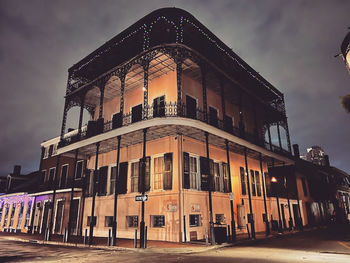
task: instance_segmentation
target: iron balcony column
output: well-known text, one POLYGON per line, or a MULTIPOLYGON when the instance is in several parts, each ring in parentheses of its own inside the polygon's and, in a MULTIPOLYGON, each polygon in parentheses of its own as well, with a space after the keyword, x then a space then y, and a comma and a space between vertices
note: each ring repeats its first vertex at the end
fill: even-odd
POLYGON ((289 196, 289 192, 288 181, 287 177, 284 177, 285 179, 284 178, 285 182, 285 186, 287 198, 288 207, 289 215, 289 229, 290 231, 293 227, 293 222, 291 214, 290 200, 289 196))
POLYGON ((125 87, 125 83, 126 73, 123 73, 120 77, 121 86, 120 97, 120 112, 121 118, 123 118, 124 106, 124 99, 125 87))
POLYGON ((100 142, 97 142, 96 145, 95 169, 93 175, 92 186, 93 190, 92 201, 91 215, 90 219, 90 223, 89 240, 89 244, 90 246, 93 242, 93 230, 95 222, 94 217, 95 202, 96 194, 96 184, 95 182, 98 171, 98 159, 100 144, 100 142))
POLYGON ((288 148, 288 150, 291 154, 292 151, 291 146, 290 136, 288 124, 287 117, 285 117, 285 121, 286 133, 288 148))
POLYGON ((262 154, 260 152, 259 155, 260 167, 261 173, 263 184, 263 197, 264 201, 265 217, 264 219, 265 223, 265 229, 266 235, 268 235, 270 234, 270 230, 268 218, 267 204, 266 201, 266 185, 265 176, 263 170, 262 158, 262 154))
POLYGON ((115 246, 116 244, 117 230, 117 205, 118 193, 117 188, 118 184, 119 172, 120 151, 121 136, 116 137, 118 141, 117 152, 116 171, 115 179, 114 192, 114 211, 113 218, 112 237, 112 246, 115 246))
MULTIPOLYGON (((236 241, 236 231, 235 226, 234 211, 234 207, 233 200, 230 199, 231 220, 231 234, 232 238, 231 242, 234 243, 232 242, 236 241)), ((230 162, 229 149, 229 144, 228 140, 225 140, 226 147, 227 163, 227 168, 229 180, 229 190, 232 195, 233 195, 232 185, 231 178, 230 162)))
POLYGON ((249 171, 248 166, 247 153, 247 149, 248 148, 244 147, 244 151, 245 163, 247 179, 248 192, 249 202, 250 215, 248 215, 248 221, 251 225, 251 230, 252 238, 255 239, 255 229, 254 218, 252 205, 251 194, 250 186, 249 171))
POLYGON ((48 241, 51 240, 53 224, 53 213, 55 201, 56 195, 56 180, 58 177, 58 171, 60 160, 61 155, 58 155, 57 158, 56 165, 55 176, 53 180, 53 192, 52 203, 50 205, 51 207, 50 222, 49 226, 48 241))
POLYGON ((83 117, 83 112, 85 104, 85 102, 84 104, 85 94, 82 94, 80 98, 81 99, 80 110, 79 118, 78 129, 78 140, 80 140, 81 134, 82 125, 83 117))
POLYGON ((270 126, 268 123, 268 130, 267 128, 268 132, 268 136, 270 149, 272 152, 272 144, 271 135, 270 126))
POLYGON ((176 65, 177 83, 177 97, 178 113, 182 114, 184 113, 179 112, 180 105, 182 104, 182 74, 183 70, 182 65, 183 62, 181 58, 177 58, 175 59, 176 65))
POLYGON ((66 127, 67 116, 68 108, 68 98, 66 98, 65 101, 64 109, 63 114, 61 129, 60 140, 61 142, 63 139, 66 127))
POLYGON ((100 97, 99 112, 99 118, 100 120, 103 116, 103 107, 104 95, 105 85, 104 85, 105 83, 101 84, 100 85, 100 97))
POLYGON ((279 122, 277 122, 277 130, 278 134, 279 146, 280 150, 282 150, 282 145, 280 131, 279 122))
POLYGON ((148 117, 148 83, 149 71, 149 61, 144 61, 142 67, 143 65, 144 73, 144 103, 143 101, 144 106, 143 113, 143 119, 147 119, 148 117))
POLYGON ((77 149, 75 150, 74 165, 74 170, 72 178, 72 183, 71 190, 69 207, 69 211, 68 228, 67 242, 69 242, 71 237, 71 230, 72 212, 72 203, 74 199, 74 193, 75 181, 77 169, 78 154, 79 150, 77 149))
MULTIPOLYGON (((142 195, 145 195, 145 190, 146 162, 146 140, 147 128, 143 129, 143 154, 142 163, 141 168, 142 166, 141 177, 141 191, 142 195)), ((142 200, 141 209, 141 213, 140 232, 140 248, 146 248, 144 247, 145 241, 145 223, 144 219, 145 209, 145 204, 144 200, 142 200)))
POLYGON ((207 105, 207 96, 206 79, 206 67, 203 63, 200 68, 201 70, 202 84, 203 102, 204 122, 208 122, 207 105))
POLYGON ((239 102, 238 100, 239 114, 239 127, 240 135, 243 139, 245 136, 245 130, 244 119, 242 105, 242 94, 240 90, 238 96, 239 102))
POLYGON ((210 165, 209 146, 209 136, 208 132, 205 132, 206 144, 207 162, 207 166, 209 170, 209 173, 208 178, 209 178, 208 182, 208 186, 209 204, 209 215, 210 235, 210 239, 211 245, 215 245, 215 239, 214 230, 213 217, 212 198, 212 176, 210 173, 210 165))

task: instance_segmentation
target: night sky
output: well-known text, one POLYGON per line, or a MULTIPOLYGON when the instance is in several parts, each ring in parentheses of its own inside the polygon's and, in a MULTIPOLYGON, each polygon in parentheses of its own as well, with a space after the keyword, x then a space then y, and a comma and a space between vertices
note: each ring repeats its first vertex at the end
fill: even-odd
POLYGON ((341 58, 334 58, 340 51, 340 46, 350 26, 350 1, 320 1, 245 0, 239 1, 174 1, 115 1, 27 1, 1 0, 0 5, 0 75, 1 83, 0 126, 0 175, 5 176, 13 170, 13 165, 20 164, 24 173, 38 169, 40 156, 40 142, 59 135, 62 120, 64 97, 68 74, 68 68, 129 26, 152 11, 159 8, 173 6, 184 9, 192 14, 252 67, 285 95, 286 107, 292 143, 298 143, 302 154, 306 152, 306 148, 315 145, 320 145, 330 157, 331 164, 350 173, 349 147, 350 143, 350 115, 341 107, 340 96, 350 93, 350 77, 341 58))

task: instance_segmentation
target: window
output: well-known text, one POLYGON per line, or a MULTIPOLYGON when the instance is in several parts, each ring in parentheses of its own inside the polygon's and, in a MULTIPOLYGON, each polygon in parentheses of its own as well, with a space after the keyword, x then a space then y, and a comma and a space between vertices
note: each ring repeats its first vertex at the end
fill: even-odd
POLYGON ((246 182, 245 171, 243 167, 240 167, 240 171, 241 187, 242 195, 246 195, 246 182))
POLYGON ((41 173, 40 184, 44 184, 45 181, 47 181, 46 176, 46 170, 42 170, 41 173))
POLYGON ((75 177, 77 180, 77 178, 81 178, 82 177, 83 167, 83 160, 77 162, 75 177))
POLYGON ((128 166, 128 162, 123 162, 119 164, 119 170, 118 183, 117 188, 118 194, 126 194, 127 190, 127 182, 128 166))
POLYGON ((164 160, 163 156, 154 159, 154 188, 155 190, 160 189, 162 189, 163 181, 163 176, 164 160))
POLYGON ((131 192, 138 192, 138 186, 139 170, 139 162, 133 162, 135 163, 131 163, 131 192))
POLYGON ((198 159, 197 157, 189 156, 189 153, 185 152, 183 154, 183 161, 184 165, 183 170, 183 188, 188 189, 199 189, 198 182, 198 159))
POLYGON ((154 190, 161 189, 167 190, 172 189, 172 153, 168 153, 161 157, 154 158, 154 190))
POLYGON ((223 172, 224 192, 226 193, 230 192, 231 188, 230 190, 229 180, 228 167, 226 163, 223 163, 222 166, 223 172))
POLYGON ((215 191, 220 191, 220 176, 219 163, 214 163, 214 183, 215 191))
POLYGON ((147 159, 145 160, 144 161, 142 157, 140 160, 139 173, 139 178, 138 183, 139 181, 139 188, 138 186, 139 192, 142 192, 143 187, 145 192, 146 192, 150 190, 150 167, 151 159, 149 156, 145 158, 147 159), (145 169, 145 180, 144 185, 140 185, 142 184, 142 170, 145 169), (144 168, 143 166, 144 164, 144 168))
POLYGON ((73 233, 77 234, 78 222, 78 218, 80 202, 80 199, 76 198, 74 198, 71 203, 70 205, 72 206, 71 211, 72 211, 71 218, 72 218, 71 223, 72 228, 71 229, 72 233, 73 233))
POLYGON ((115 193, 115 189, 116 175, 116 166, 112 167, 111 166, 110 182, 110 186, 109 193, 110 195, 115 193))
MULTIPOLYGON (((91 220, 91 216, 88 216, 87 218, 87 222, 86 226, 90 226, 91 220)), ((92 217, 94 218, 93 223, 94 226, 96 226, 97 222, 97 217, 96 216, 92 217)))
POLYGON ((197 105, 197 100, 187 95, 186 96, 186 117, 194 119, 196 119, 197 105))
POLYGON ((67 186, 67 182, 68 168, 68 164, 66 164, 62 166, 61 171, 60 187, 61 188, 65 188, 67 186))
POLYGON ((300 179, 302 180, 302 186, 304 194, 304 196, 307 196, 307 190, 306 181, 304 177, 300 179))
POLYGON ((54 167, 52 168, 50 168, 49 172, 49 176, 48 180, 51 184, 54 180, 55 174, 55 169, 57 168, 54 167))
POLYGON ((43 156, 44 159, 48 158, 49 154, 49 148, 45 147, 44 154, 44 158, 43 156))
POLYGON ((214 165, 213 160, 210 159, 208 164, 208 159, 204 157, 200 157, 200 164, 201 182, 201 190, 207 191, 213 189, 213 177, 212 179, 214 172, 214 165))
POLYGON ((119 112, 114 114, 113 113, 112 120, 112 127, 113 129, 118 128, 122 126, 123 118, 122 114, 119 112))
POLYGON ((53 145, 50 145, 49 148, 48 156, 50 156, 48 157, 52 156, 54 147, 53 145))
POLYGON ((138 226, 138 216, 126 216, 127 226, 127 227, 132 228, 137 228, 138 226))
POLYGON ((62 229, 62 225, 64 209, 64 202, 63 200, 59 200, 57 203, 56 214, 55 224, 55 228, 54 230, 56 233, 60 233, 62 229))
POLYGON ((57 148, 58 144, 54 144, 53 146, 53 150, 52 155, 57 155, 57 148))
POLYGON ((108 227, 113 227, 113 216, 105 216, 105 225, 103 226, 108 227))
POLYGON ((151 219, 152 227, 164 227, 165 225, 165 216, 163 215, 151 215, 151 219))
POLYGON ((233 121, 231 117, 226 115, 224 115, 224 130, 231 133, 233 130, 233 121))
POLYGON ((250 170, 251 178, 251 187, 252 195, 255 196, 256 196, 256 185, 255 174, 253 170, 250 170))
POLYGON ((161 96, 156 98, 153 100, 153 117, 161 117, 165 116, 165 96, 161 96))
POLYGON ((215 224, 225 224, 225 219, 224 214, 216 214, 215 217, 215 224))
POLYGON ((196 227, 201 226, 201 215, 197 214, 190 214, 189 217, 189 226, 192 227, 196 227))
POLYGON ((195 157, 189 157, 189 164, 190 182, 190 188, 193 189, 198 189, 197 178, 198 171, 197 170, 197 158, 195 157))
POLYGON ((257 192, 257 196, 261 196, 261 182, 260 175, 258 171, 255 171, 256 185, 257 192))

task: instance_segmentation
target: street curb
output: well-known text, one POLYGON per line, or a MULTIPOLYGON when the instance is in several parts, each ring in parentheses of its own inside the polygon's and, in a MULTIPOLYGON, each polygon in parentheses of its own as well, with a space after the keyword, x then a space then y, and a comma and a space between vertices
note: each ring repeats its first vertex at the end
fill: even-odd
MULTIPOLYGON (((130 248, 114 246, 93 245, 89 245, 73 243, 65 243, 54 241, 47 241, 31 239, 25 239, 0 235, 0 239, 4 239, 14 241, 28 243, 42 245, 46 245, 66 247, 72 247, 84 249, 90 249, 88 248, 97 249, 111 251, 128 251, 148 253, 158 253, 191 254, 200 253, 224 248, 250 244, 252 244, 273 238, 284 237, 297 234, 303 231, 294 231, 292 232, 286 232, 282 234, 272 235, 261 237, 256 239, 252 239, 238 240, 233 243, 227 243, 219 245, 210 246, 206 246, 187 248, 173 248, 169 247, 165 248, 159 247, 148 247, 147 249, 135 248, 130 248)), ((319 228, 312 228, 310 229, 304 229, 304 231, 313 231, 319 228)))

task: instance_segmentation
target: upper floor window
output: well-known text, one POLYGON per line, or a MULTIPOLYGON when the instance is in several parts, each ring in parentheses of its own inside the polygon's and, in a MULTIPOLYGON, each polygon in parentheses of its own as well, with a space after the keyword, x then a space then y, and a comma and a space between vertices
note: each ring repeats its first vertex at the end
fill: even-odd
POLYGON ((52 167, 51 169, 50 167, 48 180, 50 182, 53 182, 55 177, 55 172, 56 168, 55 167, 52 167))
POLYGON ((84 161, 82 160, 80 161, 78 161, 76 166, 76 170, 75 177, 77 179, 82 177, 83 169, 83 163, 84 161))
POLYGON ((186 117, 196 119, 197 107, 197 103, 196 99, 193 98, 187 95, 186 98, 186 117))
POLYGON ((184 171, 183 169, 183 188, 188 189, 199 189, 198 180, 198 175, 199 177, 198 170, 198 157, 190 156, 189 153, 185 152, 183 154, 184 171))
POLYGON ((139 181, 138 183, 139 175, 139 162, 134 162, 132 163, 131 164, 131 192, 139 192, 138 187, 139 181))
POLYGON ((231 188, 230 187, 229 181, 228 166, 226 163, 222 163, 223 176, 224 192, 226 193, 230 192, 231 188))
POLYGON ((215 191, 218 191, 218 193, 221 189, 220 178, 221 180, 219 165, 219 163, 214 163, 214 186, 215 191))
POLYGON ((67 185, 68 169, 68 164, 64 164, 66 165, 62 165, 61 172, 60 184, 60 188, 65 188, 67 185))
POLYGON ((48 158, 49 154, 49 148, 47 147, 45 147, 44 154, 44 158, 43 156, 44 159, 48 158))

